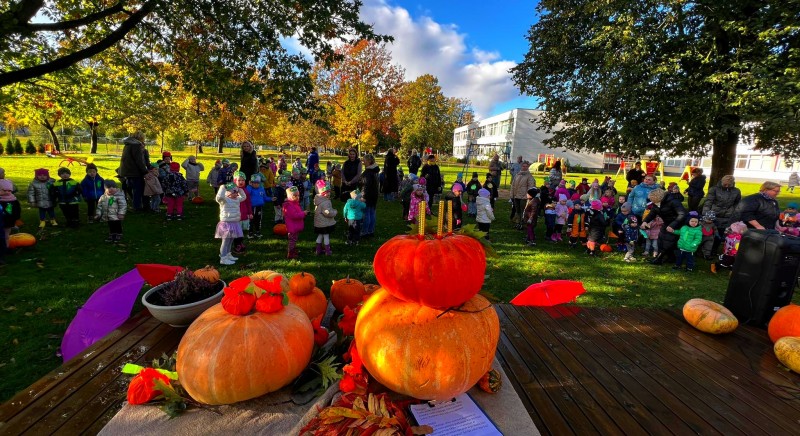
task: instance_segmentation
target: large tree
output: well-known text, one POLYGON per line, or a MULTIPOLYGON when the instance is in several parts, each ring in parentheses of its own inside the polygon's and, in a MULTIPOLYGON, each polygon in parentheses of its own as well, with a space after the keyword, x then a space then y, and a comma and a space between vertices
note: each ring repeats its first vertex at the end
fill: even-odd
POLYGON ((237 90, 249 90, 252 95, 260 95, 268 83, 282 106, 299 107, 307 103, 312 88, 309 76, 311 64, 302 54, 290 53, 282 44, 288 38, 295 38, 310 51, 315 60, 334 61, 339 58, 334 49, 334 41, 354 42, 362 39, 389 40, 373 33, 371 26, 362 23, 358 17, 361 0, 277 0, 273 1, 245 0, 237 1, 191 0, 182 1, 154 0, 85 1, 80 0, 0 0, 0 86, 32 80, 72 66, 117 45, 123 45, 133 55, 128 61, 135 64, 151 65, 166 61, 180 67, 177 71, 182 84, 197 94, 225 101, 230 89, 217 85, 220 79, 237 83, 237 90))
POLYGON ((554 136, 545 142, 552 147, 600 152, 609 151, 637 155, 652 151, 675 156, 685 155, 702 156, 713 150, 711 182, 733 172, 739 136, 752 139, 758 148, 781 153, 788 159, 799 158, 800 62, 800 17, 793 2, 768 2, 760 0, 700 1, 672 0, 614 0, 601 2, 589 0, 540 0, 537 21, 526 36, 531 46, 523 62, 512 69, 513 79, 523 93, 541 98, 545 111, 538 122, 554 136))

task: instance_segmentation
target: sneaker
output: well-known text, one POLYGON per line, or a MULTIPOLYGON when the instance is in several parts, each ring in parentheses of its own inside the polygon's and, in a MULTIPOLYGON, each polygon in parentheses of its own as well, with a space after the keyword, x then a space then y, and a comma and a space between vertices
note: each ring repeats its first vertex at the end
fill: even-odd
POLYGON ((166 215, 166 220, 169 221, 173 220, 173 216, 171 215, 166 215))
POLYGON ((58 224, 56 220, 55 219, 51 219, 53 220, 50 220, 51 226, 58 226, 58 224))
POLYGON ((686 268, 686 272, 692 272, 695 270, 692 268, 686 268))
POLYGON ((179 214, 175 216, 175 219, 179 221, 181 221, 183 217, 181 217, 183 216, 179 214))
POLYGON ((40 229, 44 229, 46 225, 46 221, 40 221, 39 229, 40 227, 40 229))
POLYGON ((231 253, 229 253, 223 258, 229 259, 235 261, 239 260, 239 258, 238 257, 234 257, 231 253))
POLYGON ((534 241, 530 241, 526 244, 529 246, 536 246, 536 242, 534 241))
POLYGON ((234 265, 235 263, 235 261, 228 258, 221 258, 220 260, 220 264, 223 265, 234 265))
POLYGON ((110 235, 105 239, 105 243, 106 242, 110 243, 115 242, 115 238, 114 235, 110 235))

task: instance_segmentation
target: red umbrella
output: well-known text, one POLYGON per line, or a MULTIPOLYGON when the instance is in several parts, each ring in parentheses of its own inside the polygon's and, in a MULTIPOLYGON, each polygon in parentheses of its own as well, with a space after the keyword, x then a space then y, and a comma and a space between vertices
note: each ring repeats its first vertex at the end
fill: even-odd
POLYGON ((552 306, 573 301, 579 295, 585 292, 582 282, 563 280, 554 280, 533 284, 510 301, 510 303, 519 306, 552 306))

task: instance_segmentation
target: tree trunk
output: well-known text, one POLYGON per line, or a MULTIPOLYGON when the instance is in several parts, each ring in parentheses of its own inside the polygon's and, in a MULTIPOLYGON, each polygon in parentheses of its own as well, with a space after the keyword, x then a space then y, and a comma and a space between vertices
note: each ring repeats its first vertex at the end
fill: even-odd
POLYGON ((90 154, 96 154, 98 145, 97 128, 100 122, 94 121, 87 121, 91 134, 91 141, 90 154))
POLYGON ((713 149, 711 174, 709 178, 708 187, 715 186, 724 175, 733 175, 736 161, 736 151, 738 143, 740 131, 731 129, 720 134, 717 138, 712 141, 713 149))
POLYGON ((217 138, 217 152, 219 153, 223 153, 224 136, 220 135, 217 138))
POLYGON ((54 130, 55 126, 50 124, 48 120, 44 120, 42 124, 48 131, 50 134, 53 144, 55 150, 60 152, 60 144, 56 133, 54 130))

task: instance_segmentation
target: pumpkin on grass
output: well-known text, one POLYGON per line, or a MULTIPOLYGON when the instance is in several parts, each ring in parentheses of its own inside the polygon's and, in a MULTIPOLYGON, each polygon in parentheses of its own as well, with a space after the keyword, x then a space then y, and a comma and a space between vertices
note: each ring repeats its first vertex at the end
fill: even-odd
POLYGON ((330 298, 333 305, 337 311, 342 312, 346 306, 354 308, 363 301, 365 290, 363 283, 357 280, 348 277, 333 282, 330 291, 330 298))
POLYGON ((194 204, 200 204, 204 203, 204 201, 203 197, 199 196, 196 196, 192 198, 191 202, 194 204))
POLYGON ((400 235, 392 238, 382 245, 375 254, 373 265, 376 278, 382 287, 401 300, 418 303, 425 306, 443 309, 460 305, 478 293, 483 285, 486 265, 486 257, 482 244, 475 238, 463 235, 450 235, 439 239, 431 237, 420 238, 416 235, 400 235))
POLYGON ((282 223, 278 223, 280 224, 276 224, 273 228, 273 234, 279 236, 286 236, 288 235, 288 231, 286 225, 282 223))
POLYGON ((35 245, 36 239, 33 235, 26 233, 18 233, 10 235, 7 244, 8 248, 12 249, 16 248, 27 247, 35 245))
POLYGON ((440 400, 449 399, 470 390, 491 368, 500 334, 499 320, 494 308, 483 296, 476 295, 456 310, 443 311, 398 299, 382 288, 374 292, 359 311, 355 328, 355 339, 358 353, 370 374, 378 381, 393 391, 423 400, 440 400))
POLYGON ((683 316, 688 323, 699 330, 706 333, 719 334, 729 333, 735 330, 738 326, 738 320, 727 308, 717 303, 699 298, 695 298, 688 301, 683 308, 683 316))
POLYGON ((790 304, 781 308, 774 314, 769 323, 768 328, 768 332, 770 339, 774 342, 785 336, 789 336, 800 337, 800 305, 790 304))
POLYGON ((220 279, 220 275, 217 269, 207 264, 205 267, 198 269, 194 271, 194 275, 209 282, 213 284, 217 283, 220 279))
POLYGON ((294 293, 298 295, 307 295, 311 293, 316 287, 316 282, 315 278, 312 274, 305 272, 301 272, 296 274, 289 279, 289 291, 294 293))
POLYGON ((778 360, 785 366, 796 373, 800 374, 800 337, 784 336, 776 341, 774 347, 774 352, 778 360))
POLYGON ((612 249, 611 245, 607 244, 601 244, 600 247, 600 251, 603 252, 611 252, 612 250, 612 249))
POLYGON ((306 294, 299 294, 291 290, 288 294, 289 301, 303 310, 309 318, 311 320, 325 314, 328 306, 328 300, 324 293, 319 288, 314 287, 312 291, 306 294))

